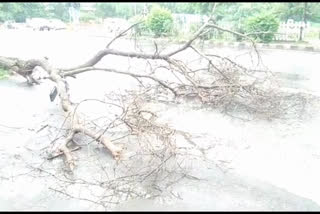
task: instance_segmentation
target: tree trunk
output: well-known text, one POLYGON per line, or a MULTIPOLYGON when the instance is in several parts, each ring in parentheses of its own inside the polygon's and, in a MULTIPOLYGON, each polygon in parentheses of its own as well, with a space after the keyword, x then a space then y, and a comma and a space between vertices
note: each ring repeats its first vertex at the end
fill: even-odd
POLYGON ((303 40, 302 36, 303 38, 303 32, 306 26, 307 16, 307 2, 305 2, 304 5, 303 21, 304 24, 303 27, 300 27, 300 32, 299 41, 302 41, 303 40))
POLYGON ((304 5, 304 18, 303 18, 305 25, 307 21, 307 2, 305 2, 304 5))

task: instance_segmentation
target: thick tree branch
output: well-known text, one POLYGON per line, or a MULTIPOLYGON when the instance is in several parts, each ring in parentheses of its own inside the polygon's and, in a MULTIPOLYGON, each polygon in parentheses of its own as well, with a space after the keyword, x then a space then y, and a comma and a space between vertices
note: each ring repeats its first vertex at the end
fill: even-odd
POLYGON ((126 57, 137 58, 148 59, 152 59, 167 60, 168 56, 164 55, 158 55, 141 53, 133 52, 127 52, 110 49, 105 49, 100 51, 95 55, 95 56, 82 65, 67 69, 62 69, 60 70, 66 71, 70 71, 84 68, 93 66, 97 64, 104 56, 111 55, 121 56, 126 57))
POLYGON ((152 76, 146 75, 136 74, 128 72, 121 71, 114 69, 100 68, 92 67, 88 67, 86 68, 80 69, 63 73, 64 76, 71 76, 85 72, 90 71, 96 70, 97 71, 103 71, 115 73, 126 75, 136 78, 143 78, 150 79, 158 83, 165 88, 171 91, 174 95, 175 96, 177 96, 177 92, 171 87, 163 81, 156 78, 152 76))
MULTIPOLYGON (((61 74, 60 76, 60 71, 50 66, 47 60, 33 60, 35 59, 25 61, 13 58, 0 57, 0 66, 5 66, 9 69, 16 66, 17 71, 21 76, 31 75, 35 67, 38 66, 42 67, 49 75, 51 80, 56 83, 57 91, 60 98, 60 102, 66 118, 68 119, 70 126, 70 133, 65 141, 58 149, 65 154, 68 164, 71 170, 73 170, 75 166, 75 161, 72 156, 70 151, 67 146, 68 144, 73 138, 77 133, 81 132, 91 137, 95 138, 95 134, 84 126, 82 120, 76 113, 76 109, 74 105, 70 100, 69 90, 67 82, 61 74)), ((114 145, 105 136, 101 136, 98 140, 109 149, 116 159, 120 157, 121 148, 114 145)))
POLYGON ((81 65, 71 68, 66 69, 62 69, 60 70, 66 71, 70 71, 80 69, 87 67, 90 67, 96 65, 104 56, 111 55, 112 55, 135 58, 149 59, 158 60, 167 60, 174 55, 188 48, 192 43, 195 40, 201 35, 206 27, 207 27, 208 23, 205 23, 192 37, 192 38, 181 47, 173 51, 166 54, 149 54, 133 52, 127 52, 110 49, 107 48, 100 51, 93 57, 85 63, 81 65))
POLYGON ((195 40, 203 33, 204 29, 208 26, 208 22, 206 23, 201 27, 200 28, 192 37, 189 41, 184 44, 181 48, 178 48, 178 49, 167 54, 168 57, 170 57, 188 48, 193 42, 195 40))

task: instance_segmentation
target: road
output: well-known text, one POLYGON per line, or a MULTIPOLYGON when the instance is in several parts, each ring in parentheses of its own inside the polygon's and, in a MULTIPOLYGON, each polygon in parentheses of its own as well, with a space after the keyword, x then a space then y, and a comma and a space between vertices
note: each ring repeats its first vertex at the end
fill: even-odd
MULTIPOLYGON (((162 111, 161 119, 168 122, 174 127, 203 137, 197 143, 209 144, 214 142, 217 146, 209 155, 212 159, 230 162, 229 166, 234 168, 227 173, 223 173, 213 165, 209 167, 200 165, 190 171, 205 180, 199 181, 183 181, 175 185, 173 191, 184 200, 163 201, 164 205, 157 201, 145 200, 130 201, 115 208, 117 210, 149 209, 154 210, 289 210, 297 211, 308 210, 320 210, 320 189, 318 183, 320 179, 319 165, 320 161, 320 146, 317 139, 320 120, 317 115, 308 120, 280 122, 257 121, 253 122, 243 122, 226 117, 217 112, 203 109, 195 110, 186 105, 160 107, 162 111)), ((1 99, 0 112, 0 210, 101 210, 87 202, 67 198, 55 193, 47 187, 54 185, 55 180, 42 176, 29 176, 27 165, 41 165, 46 153, 42 149, 49 145, 50 141, 43 132, 36 133, 46 122, 58 126, 63 121, 58 102, 51 103, 48 95, 53 87, 50 83, 28 88, 21 77, 15 77, 8 80, 0 80, 0 95, 1 99)), ((101 37, 90 37, 81 34, 61 32, 28 32, 20 33, 9 31, 0 33, 0 55, 27 58, 48 56, 52 64, 62 66, 70 66, 86 60, 88 56, 105 46, 108 39, 101 37)), ((286 87, 306 91, 318 95, 320 94, 319 75, 319 53, 267 50, 262 52, 264 63, 274 72, 281 76, 286 87)), ((131 79, 103 73, 79 75, 78 80, 69 80, 74 101, 86 98, 100 98, 106 91, 121 90, 134 87, 135 82, 131 79)), ((128 65, 127 60, 108 57, 102 64, 111 62, 114 67, 125 69, 128 65)), ((63 161, 58 159, 45 165, 56 173, 63 168, 63 161)), ((96 173, 95 168, 82 165, 76 170, 88 176, 96 173)), ((131 49, 126 41, 116 43, 115 47, 125 50, 131 49)), ((228 55, 239 53, 228 49, 213 50, 228 55)), ((84 152, 79 151, 79 155, 88 159, 91 147, 84 152)), ((110 167, 112 163, 110 157, 103 157, 110 167)))

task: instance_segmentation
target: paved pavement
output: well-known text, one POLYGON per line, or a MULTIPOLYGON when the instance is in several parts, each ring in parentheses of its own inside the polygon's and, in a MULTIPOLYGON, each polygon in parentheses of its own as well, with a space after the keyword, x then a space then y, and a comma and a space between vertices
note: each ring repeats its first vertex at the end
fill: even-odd
MULTIPOLYGON (((284 50, 301 51, 320 52, 320 47, 317 43, 305 44, 300 44, 288 43, 282 42, 284 43, 272 43, 268 44, 258 43, 256 45, 258 49, 273 49, 284 50)), ((215 47, 230 47, 240 49, 251 48, 252 44, 245 42, 208 42, 208 44, 212 45, 215 47)))

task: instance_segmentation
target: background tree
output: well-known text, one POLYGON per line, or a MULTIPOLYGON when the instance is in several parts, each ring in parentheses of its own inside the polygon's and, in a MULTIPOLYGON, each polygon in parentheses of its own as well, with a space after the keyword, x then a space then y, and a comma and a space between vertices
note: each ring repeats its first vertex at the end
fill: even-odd
POLYGON ((48 17, 53 18, 61 19, 63 21, 68 22, 69 20, 69 8, 67 4, 68 3, 50 3, 48 7, 50 12, 49 13, 48 17))
POLYGON ((0 21, 15 20, 13 21, 20 22, 25 22, 26 18, 45 17, 46 17, 45 5, 42 3, 0 3, 0 21))
POLYGON ((244 26, 247 34, 251 34, 252 37, 261 42, 271 42, 273 39, 274 35, 277 31, 279 26, 279 22, 275 16, 273 14, 269 13, 262 13, 248 18, 244 26))
POLYGON ((150 13, 147 18, 147 27, 154 33, 156 37, 158 37, 166 33, 168 33, 172 30, 173 24, 173 18, 171 12, 168 10, 160 7, 160 6, 156 6, 151 9, 150 13))
POLYGON ((134 15, 141 14, 143 10, 144 4, 145 3, 97 3, 95 6, 96 12, 95 10, 95 15, 100 18, 114 17, 123 18, 127 19, 134 16, 134 15))

